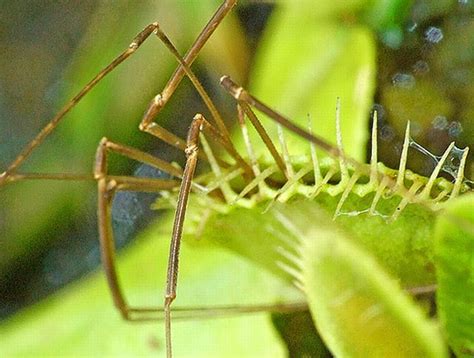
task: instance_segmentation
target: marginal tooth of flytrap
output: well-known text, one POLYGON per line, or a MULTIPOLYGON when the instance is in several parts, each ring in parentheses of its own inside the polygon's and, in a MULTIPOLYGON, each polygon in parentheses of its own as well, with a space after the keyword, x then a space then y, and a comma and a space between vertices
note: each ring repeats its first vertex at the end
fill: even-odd
POLYGON ((469 147, 465 147, 462 157, 460 162, 458 171, 454 186, 451 194, 450 199, 453 199, 458 196, 459 193, 463 182, 464 176, 464 171, 468 153, 469 153, 469 147))
POLYGON ((208 193, 208 188, 198 183, 192 182, 191 184, 192 188, 197 190, 197 192, 200 192, 206 194, 208 193))
POLYGON ((243 111, 239 105, 238 108, 238 119, 241 130, 245 145, 246 150, 252 166, 255 176, 257 176, 260 174, 260 170, 254 152, 250 137, 248 133, 248 129, 246 123, 244 119, 244 115, 243 111))
POLYGON ((312 166, 307 166, 305 167, 304 167, 293 176, 284 184, 282 188, 279 189, 273 199, 273 200, 277 200, 280 202, 284 202, 288 200, 291 196, 292 192, 290 190, 293 186, 307 174, 313 170, 312 166), (289 195, 284 195, 287 194, 289 195))
POLYGON ((296 280, 292 281, 292 284, 303 293, 306 294, 306 289, 303 283, 296 280))
POLYGON ((267 232, 273 236, 277 240, 286 247, 294 249, 296 253, 301 255, 301 248, 302 246, 299 241, 296 241, 289 235, 282 230, 281 230, 271 225, 273 224, 267 224, 265 228, 267 232))
POLYGON ((247 124, 245 120, 245 114, 241 106, 238 104, 238 120, 240 125, 246 148, 250 160, 252 165, 252 169, 256 178, 262 178, 256 181, 259 190, 258 193, 261 196, 265 196, 266 193, 269 193, 269 189, 265 182, 266 177, 260 177, 261 170, 258 164, 248 130, 247 124))
POLYGON ((327 172, 320 185, 318 186, 314 186, 314 190, 308 198, 311 200, 313 200, 321 191, 324 187, 329 181, 336 173, 336 171, 334 168, 330 168, 328 172, 327 172))
POLYGON ((438 203, 442 201, 447 195, 448 197, 449 191, 450 190, 446 190, 446 189, 442 191, 432 200, 434 204, 435 203, 438 203))
POLYGON ((333 221, 334 220, 340 215, 340 211, 344 203, 347 199, 355 184, 359 178, 360 177, 360 173, 354 173, 352 177, 350 179, 345 190, 344 191, 339 201, 333 217, 333 221))
POLYGON ((378 184, 378 172, 377 168, 378 162, 378 141, 377 139, 378 113, 375 109, 373 115, 373 120, 371 138, 371 148, 370 171, 370 177, 369 184, 375 188, 378 184))
MULTIPOLYGON (((253 179, 240 193, 237 198, 232 202, 234 203, 241 199, 257 186, 263 181, 279 170, 277 166, 271 166, 267 168, 253 179)), ((266 186, 265 186, 264 190, 267 192, 271 191, 271 195, 273 196, 273 190, 272 190, 266 186)))
POLYGON ((349 172, 344 153, 340 116, 340 99, 338 96, 336 107, 336 142, 338 149, 341 154, 338 159, 340 170, 340 182, 336 185, 331 186, 326 190, 331 196, 335 196, 339 194, 344 191, 349 180, 349 172))
POLYGON ((406 196, 404 196, 392 215, 390 221, 395 221, 399 216, 403 210, 409 203, 413 201, 419 188, 423 185, 422 182, 414 182, 410 188, 406 196))
POLYGON ((427 200, 430 196, 431 190, 433 186, 435 181, 439 174, 448 156, 452 150, 454 146, 454 142, 452 142, 448 147, 444 153, 440 160, 434 169, 428 181, 428 182, 422 192, 420 193, 419 198, 422 200, 427 200))
MULTIPOLYGON (((322 176, 321 172, 315 144, 312 142, 310 142, 310 151, 313 165, 314 177, 314 186, 317 187, 321 185, 323 179, 322 176)), ((308 113, 308 131, 312 136, 313 134, 312 121, 310 116, 308 113)))
POLYGON ((443 191, 438 194, 436 198, 430 200, 430 206, 433 211, 437 211, 441 209, 445 206, 446 201, 450 200, 449 196, 451 191, 453 190, 445 189, 443 191), (446 197, 448 197, 448 199, 444 200, 446 197))
POLYGON ((278 137, 282 150, 282 154, 285 165, 287 172, 287 178, 292 178, 294 175, 294 171, 292 166, 290 157, 285 137, 282 127, 279 123, 277 126, 278 137))
MULTIPOLYGON (((378 126, 378 112, 374 109, 372 120, 373 121, 371 135, 371 155, 369 173, 369 181, 365 184, 360 184, 356 189, 358 195, 362 197, 379 189, 379 184, 378 158, 378 140, 377 136, 378 126)), ((383 178, 386 176, 382 176, 383 178)))
POLYGON ((285 215, 281 210, 277 209, 278 210, 275 210, 273 215, 274 217, 288 232, 294 238, 301 244, 304 244, 303 240, 305 236, 303 232, 298 228, 292 220, 285 215))
MULTIPOLYGON (((340 152, 340 153, 344 153, 341 124, 340 113, 340 99, 338 96, 336 106, 336 134, 337 146, 340 152)), ((348 180, 349 176, 347 164, 345 159, 343 155, 339 158, 341 177, 341 182, 344 182, 344 180, 348 180)))
POLYGON ((220 187, 225 183, 229 183, 230 181, 244 173, 244 172, 243 168, 239 167, 238 168, 229 172, 222 174, 222 176, 221 177, 217 177, 210 183, 205 187, 206 193, 208 193, 220 187))
MULTIPOLYGON (((211 148, 204 135, 201 132, 200 136, 200 140, 204 151, 207 157, 212 170, 216 178, 222 177, 221 169, 213 153, 211 148)), ((230 187, 229 182, 224 182, 219 186, 223 194, 225 199, 228 204, 232 202, 236 196, 236 195, 230 187)))
POLYGON ((401 154, 399 167, 397 179, 396 183, 396 187, 404 187, 404 183, 406 167, 408 153, 408 149, 410 145, 410 121, 408 121, 405 133, 405 137, 402 149, 402 154, 401 154))
POLYGON ((297 269, 301 271, 303 266, 303 263, 302 258, 291 252, 282 246, 277 246, 276 248, 276 252, 282 256, 284 258, 290 263, 294 265, 297 269))
POLYGON ((381 182, 378 186, 376 192, 376 193, 370 207, 369 211, 369 215, 376 215, 376 207, 388 183, 388 177, 384 177, 381 182))
POLYGON ((282 271, 290 276, 296 280, 300 282, 302 282, 303 278, 303 276, 301 272, 296 268, 291 266, 286 263, 281 261, 277 261, 276 264, 282 271))

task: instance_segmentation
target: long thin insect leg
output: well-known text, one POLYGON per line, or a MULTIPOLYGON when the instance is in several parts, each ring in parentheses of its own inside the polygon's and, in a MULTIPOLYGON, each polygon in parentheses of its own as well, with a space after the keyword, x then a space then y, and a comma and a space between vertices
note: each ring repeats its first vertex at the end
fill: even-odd
POLYGON ((171 332, 171 304, 176 297, 176 292, 178 273, 180 245, 187 204, 192 181, 196 167, 199 141, 199 136, 204 119, 203 115, 197 114, 194 118, 188 133, 186 153, 187 158, 182 181, 179 193, 170 247, 168 266, 166 291, 164 304, 167 352, 168 357, 172 357, 171 332))
POLYGON ((268 134, 265 130, 263 126, 255 114, 251 109, 249 105, 244 102, 239 102, 239 106, 241 107, 252 124, 259 135, 272 156, 277 164, 279 168, 285 176, 289 179, 286 169, 285 164, 268 134))
POLYGON ((6 180, 9 175, 16 171, 16 170, 31 154, 35 148, 39 146, 50 133, 54 130, 64 117, 87 93, 91 91, 93 87, 115 68, 118 66, 134 53, 156 28, 157 24, 150 24, 135 37, 127 49, 124 51, 102 70, 87 84, 81 89, 79 93, 66 104, 37 135, 20 153, 2 174, 0 174, 0 185, 6 180))
MULTIPOLYGON (((316 149, 314 143, 310 142, 310 147, 311 157, 313 165, 314 179, 314 187, 318 187, 320 186, 323 179, 322 176, 319 164, 319 161, 316 149)), ((308 114, 308 131, 312 136, 313 134, 313 130, 311 117, 308 114)))
MULTIPOLYGON (((164 160, 158 158, 152 155, 131 147, 113 142, 104 137, 101 141, 99 145, 100 150, 98 151, 98 155, 102 155, 102 151, 104 150, 117 153, 129 158, 149 165, 157 169, 164 171, 173 176, 180 178, 182 175, 182 171, 164 160)), ((102 173, 103 172, 97 169, 96 168, 96 172, 102 173)), ((100 161, 97 161, 98 164, 101 164, 100 161)))
MULTIPOLYGON (((147 191, 156 192, 160 190, 171 189, 178 186, 178 182, 174 180, 129 177, 125 176, 108 176, 107 169, 108 150, 117 151, 121 154, 127 155, 133 159, 136 159, 150 165, 165 169, 160 160, 154 159, 146 154, 134 149, 118 145, 109 141, 104 138, 100 143, 97 150, 94 172, 94 176, 98 183, 98 222, 102 261, 115 306, 118 308, 124 318, 128 320, 147 320, 147 317, 139 318, 135 318, 131 314, 134 310, 129 307, 126 301, 119 283, 118 277, 115 266, 115 251, 111 218, 112 202, 115 193, 120 190, 137 191, 147 191)), ((171 172, 172 175, 181 173, 171 172)))
POLYGON ((230 138, 229 132, 219 112, 210 98, 208 94, 190 67, 181 56, 176 48, 163 31, 158 26, 154 31, 157 36, 166 46, 175 57, 198 92, 206 106, 209 110, 216 124, 223 142, 226 150, 244 170, 246 174, 246 178, 250 181, 254 177, 251 166, 243 159, 235 148, 230 138))
MULTIPOLYGON (((151 102, 140 124, 140 129, 153 135, 153 120, 159 113, 166 104, 176 89, 186 73, 184 67, 180 64, 175 71, 161 93, 155 96, 151 102)), ((238 0, 226 0, 219 8, 203 29, 189 50, 183 58, 185 63, 189 66, 192 64, 203 47, 218 26, 235 5, 238 0)))
MULTIPOLYGON (((308 309, 307 302, 295 302, 289 303, 238 305, 199 306, 193 307, 173 307, 173 320, 179 319, 183 320, 210 319, 218 317, 264 312, 268 313, 271 312, 279 313, 286 312, 295 312, 308 309)), ((162 321, 164 318, 164 311, 163 307, 155 308, 130 308, 129 312, 138 315, 133 320, 133 322, 153 321, 162 321)))
MULTIPOLYGON (((151 101, 139 125, 139 129, 163 140, 169 144, 184 150, 186 145, 184 141, 166 130, 153 121, 169 100, 194 61, 204 45, 215 30, 234 6, 238 0, 225 0, 201 32, 198 37, 184 57, 178 59, 182 61, 168 81, 161 93, 157 94, 151 101)), ((246 164, 243 159, 239 158, 238 154, 234 149, 233 154, 242 165, 246 164)), ((204 100, 207 106, 215 109, 215 107, 210 100, 204 100)), ((223 131, 226 138, 229 138, 228 132, 222 122, 223 131)), ((221 118, 217 110, 210 109, 214 116, 221 118)), ((199 158, 206 159, 204 152, 199 152, 199 158)), ((197 81, 198 85, 198 92, 202 93, 199 81, 197 81)), ((219 164, 227 164, 219 158, 219 164)), ((249 172, 249 167, 245 169, 249 172)))
POLYGON ((95 181, 93 174, 85 174, 63 173, 16 173, 8 176, 6 180, 8 182, 12 182, 26 180, 53 180, 62 181, 66 180, 71 181, 95 181))
MULTIPOLYGON (((133 39, 128 48, 124 51, 102 70, 73 97, 26 146, 2 174, 0 172, 0 186, 6 183, 9 176, 14 173, 31 154, 46 138, 57 126, 65 116, 69 112, 80 102, 82 98, 94 88, 102 79, 134 53, 143 43, 158 27, 158 23, 155 22, 147 26, 133 39)), ((184 141, 151 121, 159 113, 161 109, 167 102, 176 89, 185 74, 183 67, 179 66, 171 77, 161 94, 156 96, 152 101, 145 115, 140 124, 140 129, 158 137, 170 144, 184 149, 184 141)), ((193 62, 204 45, 217 27, 237 2, 237 0, 226 0, 218 9, 214 15, 202 31, 186 55, 184 59, 189 65, 193 62)))

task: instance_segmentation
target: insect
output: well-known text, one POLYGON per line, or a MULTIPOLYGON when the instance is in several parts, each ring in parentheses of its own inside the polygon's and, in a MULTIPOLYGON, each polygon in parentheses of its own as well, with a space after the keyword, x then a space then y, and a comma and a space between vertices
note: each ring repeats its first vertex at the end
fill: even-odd
MULTIPOLYGON (((407 153, 402 153, 400 169, 395 172, 378 168, 375 148, 370 165, 363 165, 345 155, 339 129, 338 146, 333 145, 294 123, 265 104, 227 77, 221 79, 222 86, 237 100, 239 107, 239 119, 246 145, 245 151, 236 149, 227 128, 190 67, 193 58, 191 54, 182 57, 157 24, 151 24, 138 35, 127 50, 116 59, 114 65, 131 55, 147 37, 157 35, 175 57, 180 66, 170 81, 171 85, 152 101, 141 123, 141 129, 150 133, 186 152, 188 158, 183 171, 154 157, 127 146, 104 139, 100 144, 97 153, 94 179, 98 181, 99 201, 99 227, 101 235, 103 261, 115 303, 125 318, 130 319, 147 320, 161 309, 129 308, 119 287, 115 270, 110 222, 111 200, 116 191, 127 190, 163 191, 171 194, 177 202, 177 211, 173 228, 165 306, 165 316, 167 336, 167 353, 171 356, 171 304, 176 294, 177 266, 180 241, 188 198, 192 190, 205 192, 201 210, 207 207, 212 210, 204 218, 204 228, 197 227, 194 232, 204 236, 214 219, 219 225, 219 218, 214 217, 216 213, 226 214, 226 210, 219 207, 219 203, 233 203, 244 212, 246 207, 251 209, 266 202, 268 212, 273 212, 273 205, 285 202, 299 195, 313 199, 328 196, 338 199, 332 201, 335 215, 343 214, 343 209, 353 194, 374 194, 367 208, 369 215, 385 218, 388 214, 379 210, 379 205, 386 196, 398 199, 390 218, 396 221, 408 204, 417 204, 430 210, 450 196, 450 200, 466 189, 462 170, 468 153, 463 150, 454 185, 436 179, 452 152, 454 144, 448 148, 429 179, 407 175, 403 164, 407 153), (186 143, 160 127, 152 119, 166 102, 176 83, 187 74, 206 104, 213 120, 198 114, 194 119, 186 143), (174 179, 144 179, 110 175, 107 170, 107 155, 110 150, 157 167, 171 175, 174 179), (305 139, 312 156, 305 159, 306 166, 289 158, 284 132, 279 128, 281 153, 263 127, 252 108, 264 113, 283 127, 305 139), (270 153, 272 160, 268 162, 257 163, 250 138, 246 133, 246 116, 259 133, 261 146, 270 153), (196 178, 193 183, 194 171, 198 157, 209 162, 212 174, 206 178, 196 178), (320 165, 314 150, 316 145, 336 159, 320 165), (232 162, 221 154, 216 154, 201 132, 226 151, 232 162), (410 181, 411 186, 406 188, 404 180, 410 181), (311 173, 314 179, 303 179, 311 173), (180 186, 178 194, 171 191, 180 186)), ((2 175, 2 180, 6 182, 26 178, 16 173, 17 169, 55 125, 50 125, 17 158, 2 175)), ((233 5, 234 1, 225 1, 189 53, 196 54, 214 29, 233 5)), ((300 261, 292 256, 291 247, 283 247, 273 262, 282 262, 286 256, 290 264, 300 265, 300 261)), ((279 266, 305 292, 304 280, 288 264, 279 266)), ((291 221, 285 221, 287 213, 277 207, 275 214, 281 224, 288 224, 287 229, 293 232, 291 221)), ((409 135, 408 129, 404 149, 408 151, 409 135)), ((107 68, 99 77, 111 70, 113 66, 107 68)), ((53 122, 58 121, 63 117, 59 116, 53 122)))

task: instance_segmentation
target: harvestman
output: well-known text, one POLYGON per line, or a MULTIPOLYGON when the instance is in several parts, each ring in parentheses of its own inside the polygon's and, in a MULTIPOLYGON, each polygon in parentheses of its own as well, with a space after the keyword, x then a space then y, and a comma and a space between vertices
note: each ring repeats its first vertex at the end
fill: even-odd
MULTIPOLYGON (((171 305, 176 296, 180 245, 188 198, 193 186, 192 182, 198 158, 209 162, 216 161, 223 167, 232 167, 230 163, 199 150, 201 132, 207 136, 222 147, 232 157, 246 182, 255 181, 259 174, 251 158, 249 164, 235 149, 223 120, 216 107, 190 67, 204 45, 238 0, 226 0, 217 10, 183 58, 172 43, 156 23, 150 24, 134 38, 130 46, 100 72, 69 102, 60 111, 23 150, 0 176, 0 185, 25 179, 88 180, 96 180, 98 184, 98 222, 102 261, 114 303, 125 320, 132 321, 143 321, 159 319, 156 315, 164 312, 166 335, 167 356, 172 356, 171 335, 171 305), (164 44, 178 61, 179 65, 162 91, 152 99, 138 128, 185 152, 187 158, 184 171, 163 160, 139 150, 103 138, 98 146, 93 175, 17 173, 18 168, 55 128, 69 111, 103 78, 133 54, 154 33, 164 44), (111 211, 113 196, 119 191, 132 191, 153 192, 172 189, 180 186, 171 240, 167 274, 167 281, 164 308, 131 307, 127 303, 119 283, 115 265, 114 253, 115 249, 111 221, 111 211), (154 120, 171 97, 185 75, 190 79, 211 114, 214 124, 209 123, 203 115, 197 113, 191 124, 186 141, 178 137, 157 124, 154 120), (175 179, 159 179, 109 175, 107 169, 108 152, 113 152, 156 168, 170 174, 175 179)), ((283 159, 277 151, 273 143, 251 108, 253 107, 292 132, 322 149, 333 157, 348 163, 359 171, 372 177, 380 175, 373 166, 367 167, 346 156, 341 147, 336 147, 323 139, 299 127, 251 95, 227 76, 223 76, 220 83, 237 101, 239 124, 244 127, 244 114, 249 119, 272 156, 278 168, 288 180, 290 176, 283 159)), ((221 311, 252 312, 273 308, 281 311, 301 309, 302 305, 287 305, 279 307, 231 307, 179 309, 173 311, 190 314, 205 310, 216 313, 221 311)), ((384 177, 386 187, 395 189, 408 197, 413 196, 404 187, 400 188, 391 178, 384 177)))
MULTIPOLYGON (((96 180, 98 184, 98 222, 102 261, 114 303, 125 320, 132 321, 144 321, 158 319, 155 314, 165 312, 167 355, 171 357, 171 304, 176 297, 176 293, 180 244, 187 203, 198 158, 208 160, 207 156, 199 152, 199 138, 201 131, 221 145, 242 169, 244 178, 248 181, 255 177, 250 165, 242 158, 233 145, 228 131, 221 116, 207 93, 190 68, 202 48, 218 26, 235 5, 238 0, 225 0, 206 25, 184 57, 180 55, 172 43, 160 28, 158 23, 153 23, 145 27, 133 40, 127 49, 102 70, 73 97, 26 146, 0 176, 0 186, 13 182, 28 179, 73 180, 96 180), (58 173, 17 173, 20 167, 72 109, 107 75, 133 54, 152 34, 156 35, 179 61, 179 65, 162 91, 152 99, 139 125, 140 130, 148 133, 185 152, 187 158, 184 171, 163 160, 142 151, 103 138, 98 146, 93 176, 58 173), (115 265, 114 253, 115 249, 111 221, 111 206, 114 195, 119 191, 130 191, 153 192, 176 188, 179 184, 177 178, 181 180, 170 247, 164 308, 131 307, 127 303, 119 283, 115 265), (208 122, 202 114, 197 114, 192 121, 186 141, 180 138, 157 124, 154 120, 169 100, 185 75, 190 79, 212 116, 215 126, 208 122), (110 151, 156 168, 169 174, 176 179, 162 179, 109 175, 107 171, 107 156, 110 151)), ((208 309, 215 314, 223 310, 229 310, 237 312, 253 312, 269 309, 261 305, 260 307, 227 307, 208 309)), ((268 136, 260 125, 264 140, 282 169, 282 162, 268 136)), ((181 312, 203 311, 202 307, 195 309, 182 309, 181 312)), ((217 159, 221 166, 230 166, 222 160, 217 159)), ((299 308, 295 307, 279 307, 280 310, 299 308)), ((249 112, 249 108, 244 109, 249 112)))

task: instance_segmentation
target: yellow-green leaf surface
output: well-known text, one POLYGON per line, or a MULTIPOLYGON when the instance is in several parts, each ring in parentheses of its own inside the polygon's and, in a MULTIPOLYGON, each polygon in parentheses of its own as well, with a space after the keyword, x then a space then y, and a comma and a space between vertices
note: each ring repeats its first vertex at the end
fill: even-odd
MULTIPOLYGON (((251 75, 251 92, 277 110, 288 116, 296 123, 305 128, 308 126, 308 115, 311 119, 314 132, 335 143, 335 111, 337 98, 341 98, 341 113, 342 137, 347 139, 345 145, 346 152, 358 160, 364 160, 367 135, 367 126, 375 82, 375 43, 371 32, 364 26, 342 22, 337 19, 319 19, 313 3, 308 2, 295 7, 292 3, 283 4, 276 9, 265 31, 251 75)), ((293 135, 288 135, 287 140, 290 154, 295 155, 309 152, 308 144, 293 135)), ((277 138, 276 126, 272 123, 265 126, 273 138, 277 138)), ((254 138, 253 142, 260 144, 261 142, 254 138)))
MULTIPOLYGON (((340 199, 323 193, 311 201, 297 195, 286 203, 276 203, 268 209, 268 201, 251 209, 234 207, 224 213, 216 212, 206 217, 206 225, 202 225, 201 236, 202 240, 209 240, 238 253, 287 280, 289 275, 277 264, 283 259, 280 248, 293 252, 299 236, 286 223, 291 222, 293 226, 317 230, 321 223, 319 217, 321 212, 332 216, 340 199), (282 219, 281 212, 288 218, 287 222, 282 219)), ((356 216, 341 216, 334 220, 327 220, 334 229, 341 228, 347 231, 358 244, 373 255, 388 272, 399 279, 403 287, 414 287, 434 284, 433 259, 433 243, 432 243, 434 216, 432 212, 418 205, 408 206, 396 221, 387 224, 385 219, 378 216, 363 214, 356 216)), ((360 211, 370 207, 372 198, 368 197, 361 198, 355 194, 351 194, 344 206, 344 211, 360 211)), ((394 208, 400 200, 395 197, 379 204, 379 209, 385 206, 394 208)), ((196 219, 195 227, 202 222, 202 215, 196 219)))
POLYGON ((395 280, 390 277, 376 261, 356 243, 346 238, 344 234, 320 225, 318 229, 312 228, 302 232, 302 278, 311 311, 317 327, 330 350, 338 357, 446 357, 447 353, 440 333, 435 325, 423 316, 422 312, 403 292, 395 280))
POLYGON ((437 298, 437 304, 440 320, 449 343, 459 357, 472 357, 474 353, 474 196, 470 195, 458 199, 449 206, 444 214, 439 217, 436 227, 435 252, 435 262, 438 281, 437 298))
MULTIPOLYGON (((130 324, 123 321, 113 306, 103 275, 99 272, 85 278, 35 306, 0 324, 0 350, 5 357, 99 357, 164 356, 164 328, 162 322, 147 324, 130 324)), ((294 296, 294 291, 271 276, 233 255, 220 249, 207 247, 191 249, 184 244, 181 260, 180 281, 175 306, 214 306, 220 304, 233 304, 242 305, 262 303, 277 303, 294 296)), ((244 316, 235 316, 206 320, 173 322, 173 333, 174 350, 176 357, 284 357, 284 349, 272 327, 269 315, 264 313, 244 316)), ((169 218, 150 228, 126 254, 119 256, 119 267, 129 302, 136 305, 162 305, 171 222, 169 218)))

